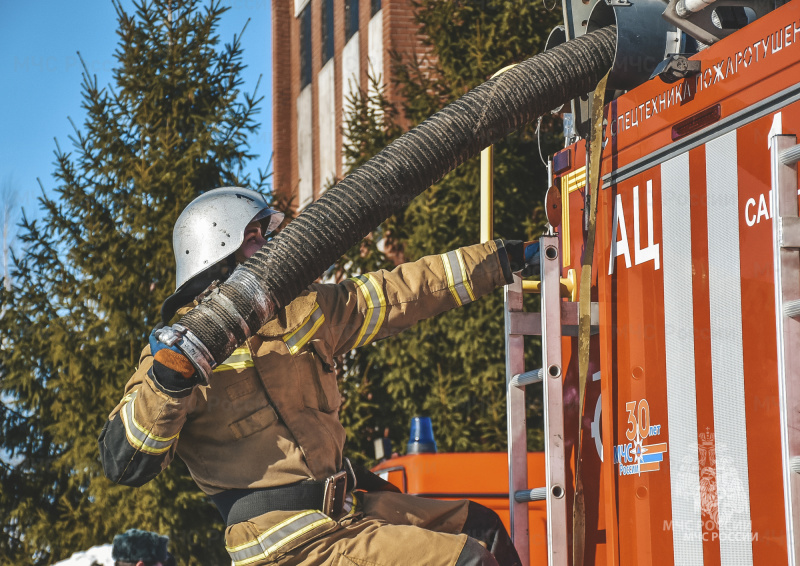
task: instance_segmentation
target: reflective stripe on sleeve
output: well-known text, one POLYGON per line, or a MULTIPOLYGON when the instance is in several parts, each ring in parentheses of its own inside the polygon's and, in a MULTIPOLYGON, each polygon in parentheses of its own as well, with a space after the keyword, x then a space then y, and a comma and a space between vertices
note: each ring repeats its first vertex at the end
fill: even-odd
POLYGON ((253 367, 254 365, 248 345, 244 344, 235 350, 228 359, 227 359, 221 364, 214 368, 213 373, 230 370, 244 369, 253 367))
POLYGON ((138 392, 133 392, 124 398, 128 400, 120 411, 120 415, 123 423, 128 441, 134 448, 153 455, 157 455, 162 454, 169 449, 179 434, 169 437, 161 437, 153 434, 138 423, 135 418, 135 399, 138 392))
POLYGON ((442 260, 447 279, 448 287, 456 302, 460 306, 471 302, 475 300, 473 291, 466 276, 466 268, 463 256, 460 249, 445 253, 440 256, 442 260))
POLYGON ((326 523, 333 523, 332 519, 319 511, 309 510, 295 515, 280 523, 258 536, 255 540, 233 547, 225 547, 233 562, 234 566, 245 566, 254 562, 268 558, 282 547, 315 528, 326 523))
POLYGON ((325 320, 324 314, 320 308, 318 303, 315 303, 313 311, 310 314, 303 322, 298 329, 284 336, 283 339, 292 355, 294 355, 311 339, 325 320))
POLYGON ((362 295, 367 305, 367 311, 357 339, 353 347, 358 347, 367 344, 374 339, 380 329, 385 317, 386 309, 386 300, 381 286, 368 274, 357 276, 351 279, 356 285, 359 291, 362 295))

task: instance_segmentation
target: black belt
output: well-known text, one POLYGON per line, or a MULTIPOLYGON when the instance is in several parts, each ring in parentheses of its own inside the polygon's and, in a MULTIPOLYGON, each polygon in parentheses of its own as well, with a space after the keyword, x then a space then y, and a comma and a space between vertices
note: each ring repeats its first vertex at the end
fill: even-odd
POLYGON ((316 481, 304 481, 293 485, 260 489, 231 489, 210 497, 218 509, 225 523, 229 526, 252 518, 271 511, 289 511, 309 509, 318 509, 322 507, 325 483, 316 481))
POLYGON ((397 488, 361 466, 352 466, 346 457, 344 470, 322 481, 308 480, 286 486, 256 489, 232 489, 210 496, 227 526, 242 522, 272 511, 300 511, 310 509, 318 509, 330 516, 337 516, 342 511, 346 494, 356 488, 371 491, 401 491, 397 488))

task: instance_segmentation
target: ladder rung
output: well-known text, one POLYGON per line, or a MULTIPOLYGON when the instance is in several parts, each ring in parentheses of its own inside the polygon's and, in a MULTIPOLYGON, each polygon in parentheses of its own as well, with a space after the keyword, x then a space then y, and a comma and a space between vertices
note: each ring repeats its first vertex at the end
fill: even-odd
POLYGON ((786 301, 783 308, 784 314, 787 317, 793 318, 799 316, 800 316, 800 300, 794 300, 792 301, 786 301))
POLYGON ((546 500, 547 494, 547 487, 542 487, 529 490, 515 491, 514 497, 516 502, 521 503, 546 500))
POLYGON ((791 165, 800 161, 800 145, 795 145, 784 150, 780 155, 780 161, 785 165, 791 165))
MULTIPOLYGON (((579 317, 579 303, 575 302, 561 302, 562 335, 565 336, 577 337, 578 333, 579 317)), ((590 305, 591 320, 590 325, 590 335, 596 335, 599 331, 599 303, 593 301, 590 305)))
POLYGON ((541 314, 538 312, 509 312, 508 333, 512 335, 541 335, 541 314))
POLYGON ((509 386, 514 387, 522 388, 528 385, 541 382, 543 378, 543 368, 538 369, 514 375, 511 380, 509 386))
POLYGON ((800 218, 796 217, 780 217, 777 221, 779 222, 780 236, 780 245, 782 248, 795 249, 800 248, 800 218))
POLYGON ((791 471, 795 473, 800 474, 800 457, 795 456, 797 457, 794 457, 790 458, 790 467, 791 471))

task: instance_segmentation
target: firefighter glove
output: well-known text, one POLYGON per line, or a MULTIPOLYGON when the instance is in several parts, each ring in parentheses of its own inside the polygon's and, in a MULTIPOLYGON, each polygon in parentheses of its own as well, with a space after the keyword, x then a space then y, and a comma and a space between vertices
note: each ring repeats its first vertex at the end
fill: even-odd
POLYGON ((169 346, 158 340, 155 333, 159 329, 154 329, 149 336, 150 349, 154 359, 152 371, 154 378, 162 388, 168 392, 177 392, 191 387, 198 381, 195 368, 187 357, 175 346, 169 346))
POLYGON ((506 240, 504 243, 512 272, 519 272, 522 277, 527 277, 540 274, 540 247, 538 241, 533 241, 525 242, 513 240, 506 240))

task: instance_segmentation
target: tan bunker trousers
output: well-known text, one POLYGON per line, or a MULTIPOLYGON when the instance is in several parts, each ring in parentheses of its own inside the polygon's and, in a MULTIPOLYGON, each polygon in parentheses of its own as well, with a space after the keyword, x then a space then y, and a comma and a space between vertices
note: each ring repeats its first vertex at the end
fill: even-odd
POLYGON ((307 516, 293 521, 283 513, 273 512, 229 527, 226 532, 226 544, 236 566, 258 566, 272 564, 284 566, 305 565, 341 566, 345 565, 374 566, 415 565, 452 566, 493 565, 497 564, 491 553, 474 539, 462 534, 469 512, 470 502, 434 500, 390 492, 356 492, 354 506, 345 516, 335 521, 324 516, 307 516), (264 537, 264 533, 275 533, 278 537, 264 537))

